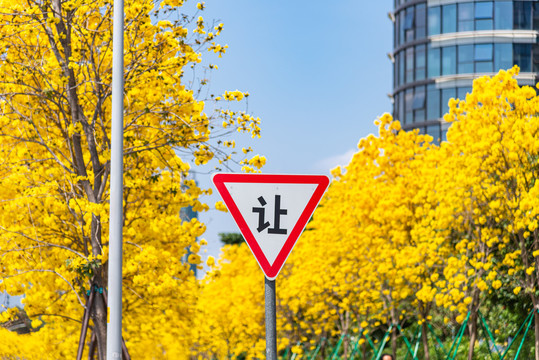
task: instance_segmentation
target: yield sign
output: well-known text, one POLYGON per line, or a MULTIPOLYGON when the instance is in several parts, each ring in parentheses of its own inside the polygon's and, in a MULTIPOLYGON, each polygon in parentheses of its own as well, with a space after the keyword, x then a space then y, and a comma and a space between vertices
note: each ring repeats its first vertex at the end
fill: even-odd
POLYGON ((276 278, 281 269, 323 195, 329 184, 329 177, 321 175, 284 175, 219 173, 214 175, 212 179, 225 204, 236 222, 247 243, 267 278, 271 280, 276 278))

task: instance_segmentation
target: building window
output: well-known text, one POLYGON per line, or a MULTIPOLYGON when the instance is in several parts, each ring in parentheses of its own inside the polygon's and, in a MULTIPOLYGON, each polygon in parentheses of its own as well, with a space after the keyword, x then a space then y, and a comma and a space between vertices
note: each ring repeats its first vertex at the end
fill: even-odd
POLYGON ((414 81, 414 47, 410 47, 406 49, 406 83, 409 83, 414 81))
POLYGON ((475 19, 492 19, 493 3, 491 2, 476 2, 475 5, 475 19))
POLYGON ((399 12, 396 16, 395 24, 395 28, 398 29, 395 40, 398 45, 411 41, 425 38, 427 29, 427 7, 425 3, 408 7, 399 12))
POLYGON ((474 3, 458 3, 458 31, 474 31, 474 3))
POLYGON ((420 110, 425 108, 425 87, 423 86, 419 86, 415 88, 414 101, 412 104, 412 109, 416 110, 420 110))
POLYGON ((532 21, 532 3, 528 1, 513 1, 513 29, 531 29, 532 21))
POLYGON ((393 87, 394 89, 399 86, 398 80, 399 78, 399 55, 397 54, 394 55, 393 74, 393 87))
POLYGON ((405 19, 405 13, 406 12, 402 11, 398 14, 399 21, 398 22, 399 29, 398 33, 399 33, 398 37, 398 41, 399 45, 403 44, 405 41, 405 36, 404 38, 405 31, 404 27, 405 19))
POLYGON ((426 73, 426 46, 424 45, 417 45, 415 51, 416 58, 415 61, 415 81, 419 81, 425 79, 426 73))
POLYGON ((440 133, 440 125, 438 124, 434 124, 432 125, 428 125, 426 128, 426 134, 432 136, 433 140, 433 142, 437 144, 439 143, 441 138, 440 133))
POLYGON ((400 52, 399 53, 397 59, 398 59, 399 73, 399 85, 405 84, 404 83, 405 68, 404 65, 404 52, 402 51, 400 52))
POLYGON ((539 72, 539 45, 534 43, 532 53, 533 51, 533 68, 532 68, 535 73, 539 72))
POLYGON ((457 88, 457 95, 458 99, 463 100, 465 100, 467 94, 468 94, 472 92, 472 87, 461 87, 457 88))
POLYGON ((405 114, 403 123, 406 124, 410 124, 412 123, 413 113, 413 101, 414 97, 413 88, 412 88, 405 90, 405 114))
POLYGON ((475 61, 491 61, 492 59, 492 44, 476 44, 475 47, 474 57, 475 61))
POLYGON ((456 32, 457 26, 457 11, 456 4, 452 4, 450 5, 446 5, 442 6, 442 33, 449 33, 456 32))
POLYGON ((404 24, 405 36, 405 40, 406 42, 415 40, 414 39, 414 35, 415 13, 414 8, 413 6, 406 9, 405 19, 404 24))
POLYGON ((535 30, 539 30, 539 2, 534 2, 533 5, 533 29, 535 30))
POLYGON ((426 4, 420 4, 416 5, 416 16, 415 23, 416 39, 421 39, 426 37, 426 4))
POLYGON ((403 97, 404 93, 405 92, 401 92, 399 95, 398 110, 398 120, 402 123, 404 123, 404 108, 405 102, 403 97))
POLYGON ((393 74, 393 88, 395 88, 399 86, 399 80, 398 82, 399 76, 399 54, 397 53, 394 54, 393 74))
POLYGON ((427 99, 426 103, 427 107, 427 119, 431 120, 433 119, 437 119, 441 117, 440 104, 440 90, 436 88, 436 84, 428 84, 427 87, 427 99))
POLYGON ((395 14, 394 32, 393 41, 394 43, 393 48, 395 48, 399 46, 400 44, 399 34, 400 24, 400 18, 399 14, 395 14))
POLYGON ((430 78, 440 76, 441 72, 440 63, 440 48, 432 48, 429 44, 428 53, 428 77, 430 78))
POLYGON ((458 74, 474 73, 474 45, 458 45, 458 74))
POLYGON ((475 30, 493 30, 493 2, 475 2, 475 30))
POLYGON ((399 118, 398 114, 399 104, 399 100, 400 94, 396 93, 398 94, 393 94, 393 118, 394 120, 398 120, 399 118))
POLYGON ((449 109, 448 104, 450 99, 452 98, 456 98, 456 89, 454 88, 445 88, 447 89, 442 89, 441 94, 442 114, 442 116, 447 113, 449 109))
POLYGON ((483 73, 484 72, 493 72, 493 44, 476 44, 475 47, 474 57, 475 61, 475 72, 483 73))
POLYGON ((494 28, 498 30, 507 30, 513 28, 513 1, 496 1, 494 4, 494 28))
POLYGON ((432 7, 428 8, 428 35, 437 35, 441 33, 441 8, 438 6, 434 7, 432 7))
POLYGON ((520 72, 531 72, 531 44, 513 44, 513 49, 514 63, 520 67, 520 72))
POLYGON ((404 24, 404 30, 408 30, 413 28, 414 24, 414 8, 412 7, 410 7, 406 9, 404 24))
POLYGON ((412 106, 414 113, 414 117, 413 121, 416 122, 424 122, 425 120, 425 86, 420 86, 415 88, 415 92, 413 100, 412 106))
POLYGON ((456 46, 448 46, 450 47, 446 47, 442 48, 442 75, 451 75, 456 73, 456 46))
POLYGON ((506 70, 511 68, 513 65, 513 47, 512 43, 498 43, 494 45, 494 66, 496 70, 502 69, 506 70))

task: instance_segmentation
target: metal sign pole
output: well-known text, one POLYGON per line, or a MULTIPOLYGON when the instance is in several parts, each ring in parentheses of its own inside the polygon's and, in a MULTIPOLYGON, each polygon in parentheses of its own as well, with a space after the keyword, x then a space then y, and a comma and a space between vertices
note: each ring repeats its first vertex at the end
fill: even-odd
POLYGON ((123 236, 122 232, 123 222, 123 126, 124 58, 124 0, 114 0, 113 29, 113 67, 112 90, 112 118, 111 141, 110 217, 109 241, 108 282, 108 315, 107 338, 107 348, 106 352, 108 360, 121 359, 122 355, 122 250, 123 236))
POLYGON ((277 352, 276 317, 276 303, 275 280, 270 280, 265 277, 265 315, 266 337, 266 360, 277 360, 277 352))

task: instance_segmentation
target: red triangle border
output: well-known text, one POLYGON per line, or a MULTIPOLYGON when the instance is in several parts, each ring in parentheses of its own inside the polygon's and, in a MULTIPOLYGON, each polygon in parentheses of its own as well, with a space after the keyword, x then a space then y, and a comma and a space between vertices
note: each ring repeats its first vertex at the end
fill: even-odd
POLYGON ((218 173, 213 175, 212 180, 229 211, 233 217, 248 245, 265 275, 270 280, 274 280, 278 275, 296 243, 329 185, 329 178, 324 175, 252 174, 224 173, 218 173), (317 186, 314 192, 290 233, 288 237, 273 264, 270 265, 259 245, 227 189, 225 183, 297 184, 316 184, 317 186))

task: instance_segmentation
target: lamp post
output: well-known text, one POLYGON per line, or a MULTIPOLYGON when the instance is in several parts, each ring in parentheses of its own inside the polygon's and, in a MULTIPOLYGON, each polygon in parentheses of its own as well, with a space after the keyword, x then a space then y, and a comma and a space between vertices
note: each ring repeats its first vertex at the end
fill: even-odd
POLYGON ((111 139, 111 169, 110 192, 110 217, 109 240, 108 281, 108 309, 107 342, 107 359, 121 359, 122 355, 122 251, 123 235, 122 231, 123 225, 123 96, 124 88, 123 65, 124 39, 124 0, 114 0, 113 29, 113 67, 112 90, 112 116, 111 139))

